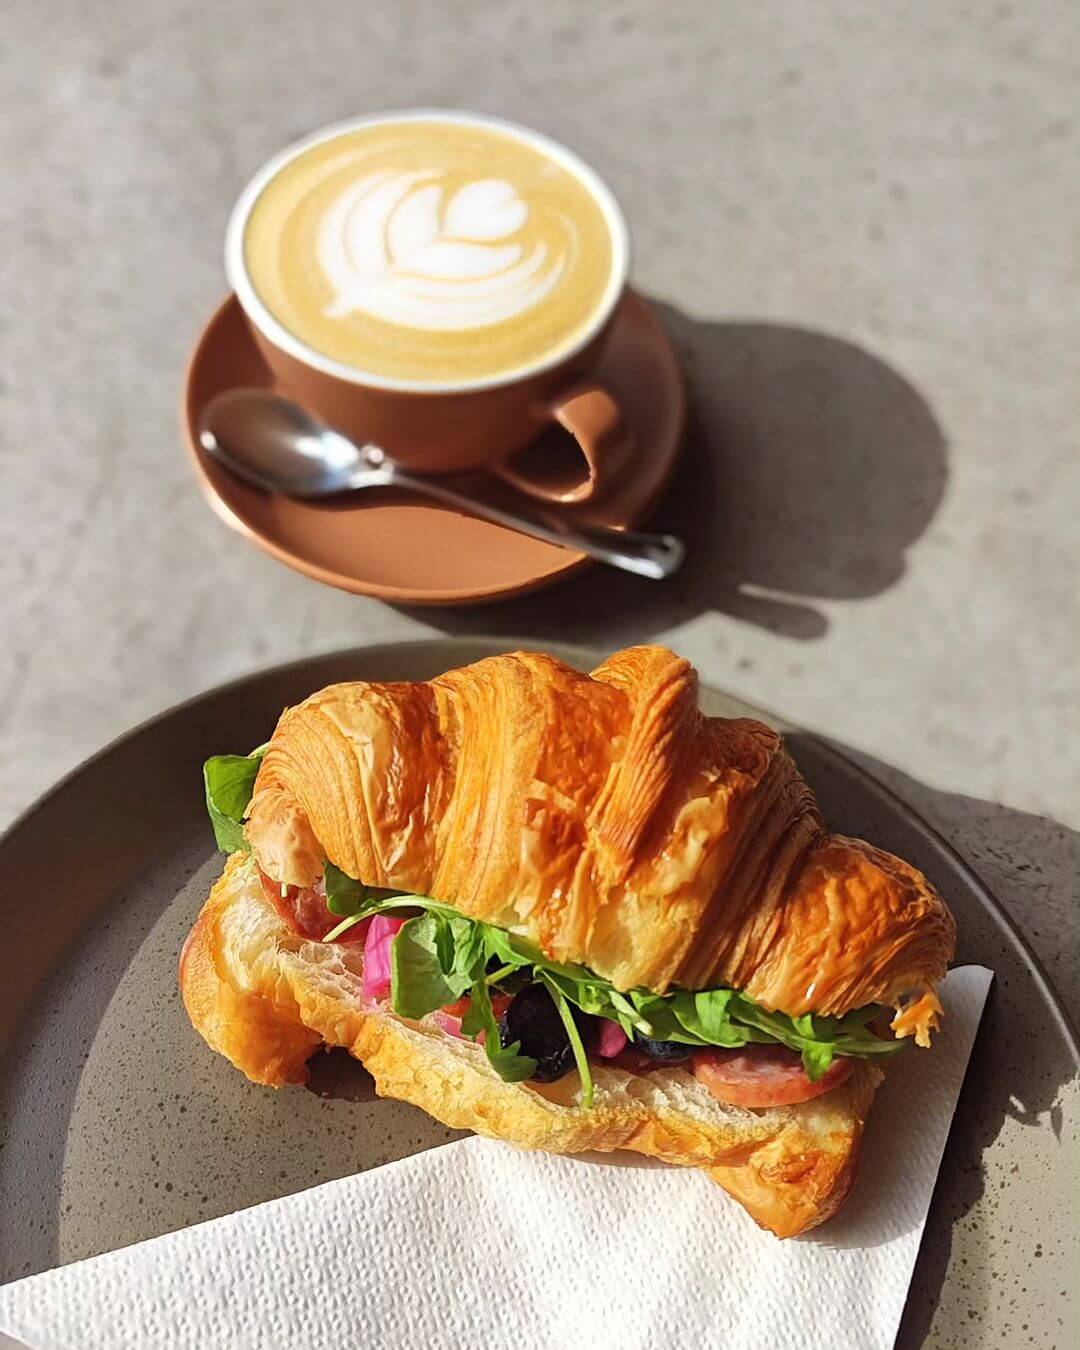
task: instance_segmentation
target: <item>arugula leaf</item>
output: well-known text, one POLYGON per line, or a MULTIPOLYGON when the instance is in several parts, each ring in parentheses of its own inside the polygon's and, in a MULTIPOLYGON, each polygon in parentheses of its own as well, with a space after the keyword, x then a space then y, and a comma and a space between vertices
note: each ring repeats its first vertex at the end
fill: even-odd
POLYGON ((205 800, 219 850, 225 853, 248 851, 250 847, 243 833, 244 815, 250 802, 256 777, 267 748, 265 744, 246 756, 226 755, 213 756, 205 762, 203 769, 205 800))
POLYGON ((471 973, 461 978, 448 974, 445 965, 446 950, 445 935, 449 928, 448 922, 443 916, 430 912, 406 922, 394 938, 391 948, 391 1006, 399 1015, 416 1020, 457 1000, 472 984, 471 973))
POLYGON ((520 1041, 503 1049, 484 970, 488 961, 485 927, 474 923, 447 907, 417 896, 375 897, 363 910, 363 915, 396 908, 421 906, 427 912, 410 920, 398 931, 391 949, 392 979, 391 1004, 397 1014, 416 1020, 454 1001, 471 989, 470 1005, 461 1024, 463 1033, 473 1039, 485 1032, 484 1050, 494 1070, 506 1081, 523 1081, 533 1076, 537 1061, 520 1053, 520 1041))
POLYGON ((383 899, 399 895, 395 890, 369 886, 357 881, 328 861, 325 865, 324 872, 327 906, 331 913, 344 917, 363 916, 364 906, 374 899, 383 899))
MULTIPOLYGON (((482 994, 480 998, 470 997, 470 1001, 461 1022, 461 1029, 464 1035, 474 1040, 481 1034, 489 1032, 489 1014, 491 1021, 495 1021, 489 998, 485 1009, 482 994)), ((495 1022, 496 1029, 497 1033, 497 1022, 495 1022)))
POLYGON ((812 1015, 808 1013, 791 1017, 791 1021, 793 1026, 798 1033, 804 1037, 811 1040, 817 1039, 818 1034, 814 1026, 814 1021, 812 1015))
POLYGON ((793 1018, 779 1012, 769 1012, 744 994, 734 993, 731 1002, 733 1017, 765 1034, 757 1039, 771 1039, 802 1053, 804 1066, 811 1081, 816 1081, 827 1069, 835 1053, 870 1056, 898 1053, 904 1048, 904 1041, 889 1041, 876 1036, 862 1024, 875 1015, 860 1008, 840 1019, 814 1017, 808 1014, 793 1018))
POLYGON ((536 1070, 537 1062, 531 1057, 520 1054, 521 1044, 517 1041, 504 1048, 501 1043, 499 1028, 491 1003, 489 988, 485 980, 480 978, 472 990, 469 1007, 462 1021, 462 1032, 474 1040, 481 1032, 485 1033, 484 1049, 490 1063, 498 1075, 505 1081, 513 1082, 524 1081, 532 1077, 536 1070))
POLYGON ((637 1011, 631 1001, 622 993, 612 987, 610 997, 614 1014, 613 1020, 617 1020, 631 1040, 635 1030, 646 1036, 651 1033, 651 1026, 637 1011))
POLYGON ((846 1016, 840 1023, 835 1039, 838 1052, 856 1056, 875 1056, 896 1053, 906 1048, 908 1042, 901 1040, 887 1040, 877 1036, 866 1028, 856 1025, 848 1029, 848 1020, 846 1016))
POLYGON ((547 987, 562 1020, 569 1040, 581 1081, 581 1105, 588 1110, 594 1103, 594 1084, 586 1050, 576 1023, 565 996, 554 978, 548 971, 541 969, 539 973, 542 983, 547 987))
POLYGON ((333 913, 340 916, 350 916, 358 914, 364 902, 368 899, 369 889, 362 883, 353 879, 330 862, 326 862, 324 870, 327 908, 333 913))
POLYGON ((647 1033, 649 1039, 678 1042, 693 1045, 702 1045, 710 1043, 686 1024, 692 1022, 692 996, 688 999, 685 991, 663 997, 646 990, 631 990, 629 996, 633 1005, 651 1029, 647 1033), (683 1017, 677 1016, 676 1001, 681 996, 684 1002, 683 1017))
POLYGON ((488 957, 483 928, 460 915, 455 914, 446 919, 447 933, 450 944, 450 960, 448 968, 453 977, 463 982, 463 992, 484 975, 488 957))
POLYGON ((511 935, 506 931, 487 924, 477 923, 476 927, 482 932, 485 947, 489 954, 497 957, 503 964, 522 965, 529 964, 528 958, 517 952, 511 943, 511 935))
POLYGON ((839 1031, 856 1031, 879 1017, 884 1010, 881 1004, 869 1004, 845 1014, 842 1018, 826 1015, 813 1014, 813 1023, 819 1036, 829 1039, 839 1031))
POLYGON ((572 1002, 583 1011, 592 1015, 607 1017, 612 1010, 611 989, 594 981, 574 981, 559 973, 542 962, 535 967, 537 973, 542 974, 547 984, 559 990, 560 994, 572 1002))
POLYGON ((734 991, 729 989, 716 989, 707 991, 679 991, 673 997, 672 1004, 675 1015, 686 1031, 697 1036, 702 1044, 733 1048, 741 1047, 757 1035, 749 1028, 741 1026, 731 1020, 730 1006, 734 991))
POLYGON ((416 910, 440 913, 450 917, 458 917, 455 911, 425 897, 372 887, 365 887, 363 896, 358 903, 358 907, 339 924, 322 941, 330 941, 360 921, 379 913, 416 910))
POLYGON ((816 1082, 827 1072, 832 1063, 836 1049, 835 1041, 806 1041, 802 1048, 802 1060, 804 1069, 811 1082, 816 1082))
MULTIPOLYGON (((489 956, 496 956, 502 963, 518 968, 532 967, 546 961, 541 952, 525 939, 492 925, 478 924, 483 931, 485 944, 489 956)), ((582 967, 581 974, 587 974, 582 967)))
POLYGON ((791 1018, 783 1014, 769 1011, 744 995, 735 993, 731 1001, 733 1016, 742 1023, 764 1032, 772 1039, 800 1052, 812 1037, 808 1037, 804 1031, 800 1031, 791 1018))

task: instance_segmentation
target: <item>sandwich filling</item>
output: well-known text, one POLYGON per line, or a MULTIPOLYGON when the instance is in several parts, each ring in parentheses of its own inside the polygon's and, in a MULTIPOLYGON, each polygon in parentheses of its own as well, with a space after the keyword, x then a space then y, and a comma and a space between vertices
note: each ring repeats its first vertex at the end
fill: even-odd
MULTIPOLYGON (((364 995, 410 1021, 433 1018, 444 1031, 482 1045, 492 1069, 506 1081, 550 1082, 576 1070, 580 1078, 582 1106, 593 1105, 593 1062, 608 1062, 636 1073, 663 1066, 686 1066, 718 1099, 749 1107, 788 1104, 825 1093, 849 1076, 853 1059, 892 1055, 906 1044, 881 1026, 884 1008, 874 1003, 840 1016, 791 1015, 765 1007, 735 988, 672 989, 661 996, 647 989, 621 990, 585 966, 553 961, 521 935, 469 918, 431 897, 369 887, 327 862, 323 879, 310 889, 284 885, 260 870, 263 891, 295 933, 307 940, 364 944, 364 995)), ((249 849, 243 825, 262 754, 260 749, 249 756, 217 756, 204 769, 207 806, 220 849, 229 853, 249 849)))

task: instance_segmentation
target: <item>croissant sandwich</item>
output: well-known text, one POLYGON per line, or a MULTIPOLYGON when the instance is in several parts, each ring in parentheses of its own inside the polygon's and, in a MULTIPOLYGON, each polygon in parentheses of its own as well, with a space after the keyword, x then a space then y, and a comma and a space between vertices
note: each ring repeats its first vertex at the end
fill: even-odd
POLYGON ((219 756, 206 764, 207 803, 220 847, 231 855, 182 951, 179 983, 194 1028, 257 1084, 303 1082, 308 1059, 323 1046, 344 1046, 367 1066, 380 1093, 417 1104, 448 1125, 555 1152, 628 1149, 706 1171, 766 1228, 788 1237, 824 1221, 843 1203, 852 1183, 863 1123, 886 1060, 912 1042, 927 1047, 942 1012, 935 990, 955 949, 954 919, 918 870, 862 841, 827 833, 813 796, 775 731, 755 720, 707 718, 699 711, 693 667, 661 646, 622 650, 587 676, 546 655, 519 652, 490 658, 425 683, 350 683, 328 687, 282 715, 268 744, 249 755, 219 756))

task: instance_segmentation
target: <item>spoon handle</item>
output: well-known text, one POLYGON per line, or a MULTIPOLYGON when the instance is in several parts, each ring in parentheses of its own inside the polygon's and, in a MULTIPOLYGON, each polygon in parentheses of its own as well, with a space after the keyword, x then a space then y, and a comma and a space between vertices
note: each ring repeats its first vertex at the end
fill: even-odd
POLYGON ((574 520, 524 499, 509 506, 483 495, 467 495, 448 485, 444 479, 414 475, 394 466, 388 480, 395 486, 411 490, 488 520, 570 550, 583 553, 597 560, 635 574, 656 580, 667 578, 679 569, 685 556, 685 546, 673 535, 627 530, 574 520))

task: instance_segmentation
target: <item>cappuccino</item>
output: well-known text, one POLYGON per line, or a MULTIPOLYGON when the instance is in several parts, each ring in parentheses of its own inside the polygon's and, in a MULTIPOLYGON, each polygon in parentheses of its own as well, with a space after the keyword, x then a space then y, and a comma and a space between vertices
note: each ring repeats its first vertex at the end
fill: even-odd
POLYGON ((463 114, 393 114, 333 130, 285 155, 256 179, 238 208, 230 231, 244 281, 268 316, 306 351, 346 369, 361 381, 401 388, 470 388, 500 383, 566 359, 599 331, 620 295, 626 272, 625 226, 611 195, 593 172, 562 148, 532 133, 463 114))

